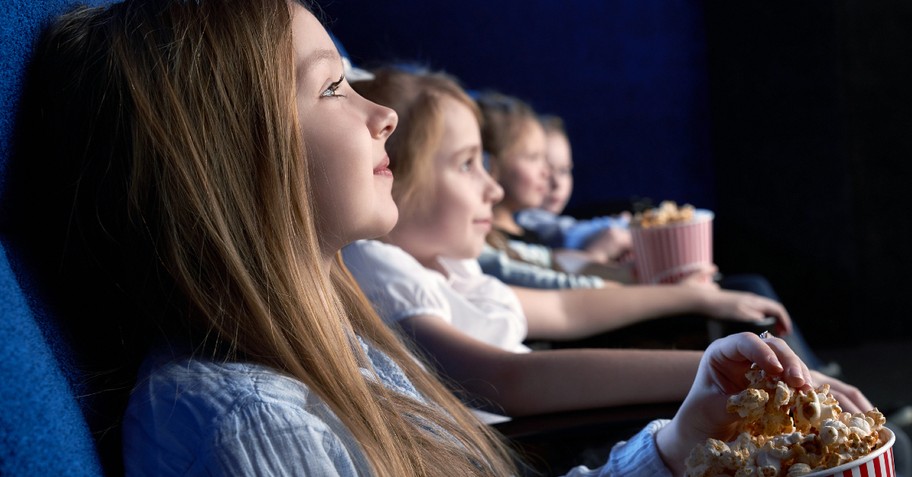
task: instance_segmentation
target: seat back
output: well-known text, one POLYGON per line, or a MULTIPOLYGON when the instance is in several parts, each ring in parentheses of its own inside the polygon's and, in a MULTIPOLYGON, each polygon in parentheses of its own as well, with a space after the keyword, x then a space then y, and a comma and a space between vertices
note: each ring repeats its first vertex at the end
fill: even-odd
POLYGON ((60 360, 67 357, 56 355, 35 317, 8 261, 5 247, 0 243, 0 462, 0 475, 9 476, 61 475, 101 476, 100 463, 87 425, 60 360))
MULTIPOLYGON (((60 318, 49 314, 29 286, 29 271, 23 269, 9 238, 9 230, 5 223, 0 228, 0 475, 7 476, 98 476, 103 474, 95 442, 89 429, 80 397, 91 391, 81 388, 76 364, 80 361, 59 331, 60 318)), ((71 0, 7 0, 0 9, 0 166, 0 198, 4 192, 12 148, 18 104, 30 53, 42 29, 50 19, 78 2, 71 0)), ((105 3, 95 0, 89 4, 105 3)))

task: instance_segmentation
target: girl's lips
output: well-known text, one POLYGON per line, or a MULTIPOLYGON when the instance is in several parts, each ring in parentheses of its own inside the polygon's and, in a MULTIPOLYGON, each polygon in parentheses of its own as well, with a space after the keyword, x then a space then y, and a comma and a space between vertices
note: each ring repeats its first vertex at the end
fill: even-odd
POLYGON ((381 162, 378 166, 374 168, 373 173, 375 175, 381 175, 388 176, 392 177, 392 172, 388 167, 390 162, 388 157, 384 157, 381 162))

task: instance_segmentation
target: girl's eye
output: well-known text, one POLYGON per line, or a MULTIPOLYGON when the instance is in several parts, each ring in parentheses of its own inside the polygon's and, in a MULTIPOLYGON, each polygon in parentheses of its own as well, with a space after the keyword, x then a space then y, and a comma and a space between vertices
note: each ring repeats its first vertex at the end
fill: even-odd
POLYGON ((325 90, 321 93, 320 97, 329 97, 344 96, 336 93, 340 85, 337 83, 333 83, 325 90))
POLYGON ((472 158, 471 158, 461 163, 460 167, 460 171, 464 172, 468 172, 472 170, 474 161, 476 159, 472 158))
POLYGON ((345 95, 337 93, 337 91, 341 85, 345 77, 340 77, 338 80, 330 84, 320 95, 320 97, 344 97, 345 95))

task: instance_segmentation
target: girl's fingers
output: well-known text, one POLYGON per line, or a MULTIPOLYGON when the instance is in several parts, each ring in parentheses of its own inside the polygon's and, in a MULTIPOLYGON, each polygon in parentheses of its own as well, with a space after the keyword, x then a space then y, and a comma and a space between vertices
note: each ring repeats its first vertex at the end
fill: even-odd
MULTIPOLYGON (((758 337, 766 346, 770 350, 776 355, 781 367, 781 377, 786 383, 795 388, 809 388, 813 386, 813 379, 809 369, 806 365, 787 344, 784 340, 773 336, 765 332, 766 337, 758 337)), ((775 370, 764 370, 771 374, 778 375, 775 370)))
POLYGON ((810 388, 813 383, 812 377, 808 368, 783 340, 765 333, 765 337, 761 337, 752 333, 740 333, 719 341, 718 346, 719 357, 722 361, 755 363, 768 374, 781 377, 786 383, 795 388, 810 388))
POLYGON ((761 302, 755 305, 757 310, 765 316, 763 317, 772 316, 777 320, 777 332, 781 332, 783 334, 791 333, 792 325, 790 317, 786 309, 781 303, 762 297, 756 297, 761 300, 761 302))
POLYGON ((777 326, 783 328, 783 333, 786 334, 791 333, 792 325, 790 317, 788 313, 782 305, 774 302, 775 303, 775 307, 773 311, 774 315, 777 319, 777 326))
POLYGON ((849 412, 864 412, 873 409, 873 405, 859 389, 854 386, 850 385, 839 380, 822 374, 816 371, 812 371, 812 375, 817 383, 830 385, 830 391, 839 402, 843 410, 849 412))

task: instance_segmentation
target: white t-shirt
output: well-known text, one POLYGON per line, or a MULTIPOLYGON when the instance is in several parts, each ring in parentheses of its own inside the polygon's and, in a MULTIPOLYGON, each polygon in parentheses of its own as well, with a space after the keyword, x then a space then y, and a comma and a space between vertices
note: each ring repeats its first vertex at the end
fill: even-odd
POLYGON ((510 288, 496 278, 483 274, 476 260, 437 259, 447 272, 447 276, 423 266, 412 256, 399 247, 373 240, 360 240, 344 248, 342 252, 345 263, 383 320, 390 326, 405 318, 421 315, 437 316, 468 335, 488 344, 513 352, 526 352, 530 349, 522 344, 527 334, 527 322, 518 298, 510 288))

